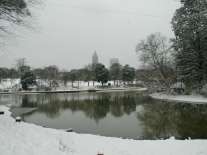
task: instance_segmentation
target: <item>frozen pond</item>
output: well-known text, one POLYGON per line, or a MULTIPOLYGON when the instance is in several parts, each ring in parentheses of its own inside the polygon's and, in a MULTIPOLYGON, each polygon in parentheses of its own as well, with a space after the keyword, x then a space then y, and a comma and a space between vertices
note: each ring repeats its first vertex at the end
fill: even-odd
POLYGON ((24 121, 51 128, 62 129, 67 129, 71 128, 80 133, 87 133, 107 136, 140 139, 164 139, 173 136, 179 139, 185 139, 190 137, 193 139, 207 139, 207 105, 197 105, 182 103, 171 103, 163 101, 157 101, 150 98, 137 92, 111 92, 109 93, 84 93, 62 94, 41 94, 19 95, 4 95, 0 96, 0 103, 3 104, 13 103, 13 106, 27 108, 36 108, 38 110, 22 115, 24 121))

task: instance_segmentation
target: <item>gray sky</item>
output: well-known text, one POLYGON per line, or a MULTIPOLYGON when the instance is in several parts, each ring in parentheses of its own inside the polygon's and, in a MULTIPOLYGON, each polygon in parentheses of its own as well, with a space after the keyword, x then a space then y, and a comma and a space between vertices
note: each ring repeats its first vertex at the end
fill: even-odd
POLYGON ((36 30, 30 30, 18 29, 19 36, 9 38, 4 49, 4 53, 0 55, 0 66, 11 66, 15 64, 15 59, 22 57, 25 57, 30 65, 34 67, 40 67, 50 65, 56 65, 63 69, 79 68, 91 62, 91 57, 95 49, 98 54, 100 62, 101 62, 108 66, 109 64, 109 59, 115 57, 119 58, 121 64, 129 64, 135 67, 139 66, 138 58, 135 52, 135 48, 137 43, 151 33, 160 32, 168 37, 172 37, 173 35, 170 22, 175 11, 179 6, 179 1, 171 0, 45 0, 42 7, 33 9, 35 22, 33 26, 36 30))

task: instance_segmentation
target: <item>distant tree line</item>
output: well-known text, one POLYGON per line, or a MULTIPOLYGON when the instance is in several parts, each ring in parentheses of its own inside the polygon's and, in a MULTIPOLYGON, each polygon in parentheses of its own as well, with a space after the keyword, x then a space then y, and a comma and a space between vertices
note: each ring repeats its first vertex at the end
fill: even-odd
POLYGON ((60 70, 57 66, 53 65, 42 68, 37 68, 33 69, 29 66, 26 64, 26 60, 24 59, 18 59, 17 63, 15 68, 0 68, 0 80, 3 79, 9 78, 13 79, 16 78, 20 78, 23 89, 27 90, 29 84, 30 85, 35 84, 35 80, 37 79, 48 80, 49 82, 50 87, 54 87, 59 83, 56 81, 62 81, 66 87, 68 82, 72 82, 72 87, 74 87, 74 82, 77 81, 83 81, 88 82, 88 86, 90 85, 89 81, 93 81, 93 86, 95 81, 99 82, 102 86, 109 81, 109 80, 114 81, 114 85, 119 86, 121 81, 125 82, 124 83, 124 84, 128 84, 132 83, 135 79, 135 68, 131 67, 128 65, 122 66, 121 64, 117 63, 112 64, 109 69, 105 67, 106 66, 100 63, 93 65, 89 65, 83 68, 79 69, 73 69, 69 71, 65 71, 60 70))
POLYGON ((114 85, 116 85, 118 86, 120 81, 124 81, 126 84, 130 83, 135 80, 135 68, 131 67, 128 65, 122 66, 121 64, 117 63, 112 64, 109 69, 105 67, 105 65, 104 65, 100 63, 93 65, 89 65, 83 68, 69 71, 70 72, 61 72, 61 79, 67 83, 67 81, 71 81, 72 83, 75 81, 83 81, 88 82, 88 87, 89 85, 89 81, 96 81, 101 83, 102 85, 102 86, 110 80, 110 81, 114 81, 114 85))

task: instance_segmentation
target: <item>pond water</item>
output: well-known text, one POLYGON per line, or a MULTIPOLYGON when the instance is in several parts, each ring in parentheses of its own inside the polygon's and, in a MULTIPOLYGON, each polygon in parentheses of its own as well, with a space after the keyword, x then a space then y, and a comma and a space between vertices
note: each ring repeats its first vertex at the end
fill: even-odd
POLYGON ((14 107, 37 108, 36 111, 22 115, 24 121, 51 128, 62 129, 67 129, 72 128, 75 132, 82 133, 87 133, 106 136, 139 139, 164 139, 173 136, 179 139, 184 139, 188 138, 197 139, 207 139, 207 105, 196 105, 184 103, 172 103, 161 101, 157 101, 137 92, 118 92, 102 93, 85 93, 63 94, 40 94, 18 95, 4 95, 0 96, 0 104, 6 104, 12 102, 14 107))

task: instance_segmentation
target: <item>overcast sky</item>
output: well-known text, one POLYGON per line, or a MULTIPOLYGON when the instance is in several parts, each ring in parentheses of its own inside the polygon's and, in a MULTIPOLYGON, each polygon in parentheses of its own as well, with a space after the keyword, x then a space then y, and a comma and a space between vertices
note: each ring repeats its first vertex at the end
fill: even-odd
POLYGON ((15 64, 15 59, 22 57, 25 57, 30 65, 34 67, 40 67, 50 65, 56 65, 61 68, 64 69, 80 68, 90 63, 92 54, 96 50, 98 54, 100 62, 109 65, 109 59, 114 57, 119 59, 121 64, 129 64, 135 67, 139 66, 138 58, 135 52, 135 48, 137 43, 151 33, 160 32, 168 37, 173 37, 170 21, 175 11, 179 6, 179 0, 45 0, 41 7, 33 9, 35 23, 33 26, 36 30, 19 30, 21 35, 8 39, 4 49, 4 53, 0 55, 0 66, 11 66, 15 64))

